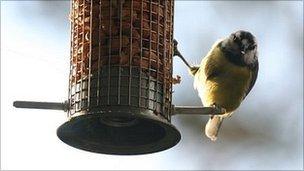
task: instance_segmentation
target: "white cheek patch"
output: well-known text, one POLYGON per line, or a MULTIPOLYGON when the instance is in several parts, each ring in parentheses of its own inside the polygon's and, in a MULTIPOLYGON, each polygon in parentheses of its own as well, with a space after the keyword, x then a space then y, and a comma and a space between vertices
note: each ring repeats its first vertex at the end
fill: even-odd
POLYGON ((255 62, 255 60, 256 50, 250 50, 249 52, 248 50, 244 56, 244 60, 245 58, 246 63, 250 64, 255 62))
POLYGON ((241 33, 240 32, 236 32, 235 35, 236 37, 240 37, 241 35, 241 33))

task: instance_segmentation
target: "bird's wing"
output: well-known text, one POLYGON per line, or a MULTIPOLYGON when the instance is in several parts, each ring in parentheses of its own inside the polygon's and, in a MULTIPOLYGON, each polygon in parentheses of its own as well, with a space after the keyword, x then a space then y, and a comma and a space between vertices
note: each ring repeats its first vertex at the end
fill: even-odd
POLYGON ((217 59, 212 56, 214 54, 212 54, 209 56, 208 57, 205 62, 207 63, 204 66, 204 72, 207 80, 209 80, 213 78, 218 76, 221 72, 221 68, 222 67, 218 66, 219 62, 215 60, 217 59))
POLYGON ((203 59, 201 63, 202 72, 204 73, 205 79, 209 80, 217 76, 224 71, 222 71, 222 66, 220 66, 221 62, 219 61, 223 60, 221 58, 223 54, 221 53, 222 51, 220 46, 223 39, 220 39, 213 44, 211 49, 208 53, 203 59))
POLYGON ((250 83, 245 95, 244 98, 247 96, 253 87, 257 79, 259 67, 259 64, 257 60, 249 69, 251 70, 252 74, 250 83))

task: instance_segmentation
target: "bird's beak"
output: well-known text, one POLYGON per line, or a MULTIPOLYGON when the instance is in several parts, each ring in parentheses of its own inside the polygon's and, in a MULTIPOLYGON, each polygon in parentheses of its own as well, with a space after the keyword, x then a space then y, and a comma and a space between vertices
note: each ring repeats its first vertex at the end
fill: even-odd
POLYGON ((245 53, 244 49, 243 51, 242 49, 241 54, 244 55, 245 53))

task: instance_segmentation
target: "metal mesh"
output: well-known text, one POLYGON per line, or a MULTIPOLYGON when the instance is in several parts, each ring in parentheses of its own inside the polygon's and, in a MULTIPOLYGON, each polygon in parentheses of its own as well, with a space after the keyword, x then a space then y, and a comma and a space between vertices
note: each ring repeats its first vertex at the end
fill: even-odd
POLYGON ((68 113, 69 117, 85 114, 94 113, 100 113, 131 108, 139 109, 140 111, 149 112, 166 119, 170 122, 172 95, 172 58, 173 24, 173 12, 174 4, 173 0, 72 0, 70 17, 71 21, 71 48, 69 90, 69 101, 70 109, 68 113))

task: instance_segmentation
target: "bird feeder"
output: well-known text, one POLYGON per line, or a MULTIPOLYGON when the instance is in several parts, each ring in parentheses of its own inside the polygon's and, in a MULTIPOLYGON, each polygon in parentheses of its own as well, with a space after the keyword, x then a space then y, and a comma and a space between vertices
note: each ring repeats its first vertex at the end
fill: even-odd
POLYGON ((181 135, 175 126, 171 124, 171 117, 175 114, 221 114, 221 109, 209 107, 205 108, 199 107, 180 107, 172 105, 172 65, 174 44, 173 39, 173 22, 174 0, 72 0, 70 17, 71 23, 71 45, 69 87, 68 100, 64 103, 32 102, 18 101, 14 102, 14 107, 65 110, 68 115, 68 121, 58 128, 57 135, 62 141, 74 147, 93 152, 109 154, 145 154, 164 150, 174 146, 180 141, 181 135))

